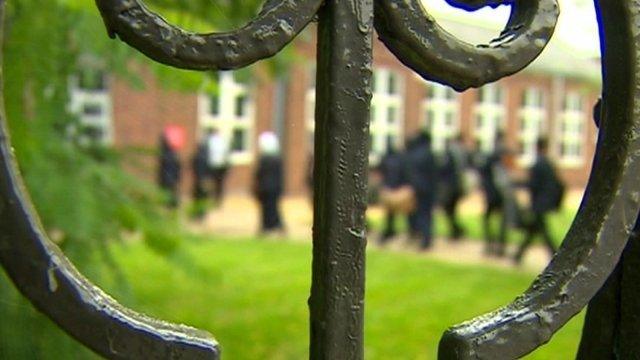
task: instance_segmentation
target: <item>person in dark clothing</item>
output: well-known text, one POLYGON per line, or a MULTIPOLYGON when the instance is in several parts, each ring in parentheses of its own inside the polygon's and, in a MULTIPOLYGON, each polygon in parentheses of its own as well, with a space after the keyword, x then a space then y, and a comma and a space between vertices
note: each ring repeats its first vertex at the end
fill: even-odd
POLYGON ((207 155, 207 145, 204 141, 199 144, 195 154, 192 160, 192 168, 194 176, 193 195, 196 209, 194 215, 195 219, 202 219, 205 214, 205 207, 203 203, 207 197, 207 193, 205 185, 209 174, 208 172, 207 155))
MULTIPOLYGON (((406 183, 405 178, 403 155, 397 151, 395 147, 391 141, 389 141, 387 151, 381 160, 377 169, 382 178, 382 186, 387 189, 394 190, 399 188, 406 183)), ((396 235, 395 223, 396 219, 396 214, 394 210, 387 207, 386 214, 385 227, 381 236, 380 241, 381 245, 391 238, 396 235)))
POLYGON ((171 208, 175 208, 179 205, 178 187, 181 176, 181 165, 176 150, 172 148, 165 134, 163 134, 160 139, 160 153, 158 178, 159 186, 169 194, 169 197, 167 205, 171 208))
POLYGON ((547 214, 552 211, 557 209, 562 196, 563 187, 550 160, 547 156, 547 151, 548 145, 546 139, 539 139, 537 145, 537 156, 535 162, 530 170, 529 180, 527 185, 530 195, 530 203, 532 216, 532 220, 527 229, 527 233, 525 239, 518 249, 514 257, 514 262, 517 264, 521 263, 524 253, 532 243, 536 235, 541 235, 545 245, 552 256, 555 252, 556 248, 549 231, 546 220, 547 214))
POLYGON ((279 145, 278 140, 275 134, 271 132, 267 132, 260 135, 259 141, 259 145, 261 153, 255 174, 254 181, 254 192, 261 208, 261 233, 267 233, 276 230, 284 230, 279 208, 279 203, 283 190, 283 169, 282 160, 279 154, 279 145))
POLYGON ((416 199, 416 208, 409 216, 409 221, 410 227, 413 233, 417 233, 421 237, 420 248, 427 249, 432 245, 432 228, 433 208, 435 204, 436 196, 437 167, 434 155, 431 148, 431 139, 429 134, 423 133, 411 140, 407 148, 405 175, 407 183, 413 188, 416 199))
POLYGON ((457 207, 465 192, 464 175, 467 164, 467 155, 463 148, 461 137, 456 138, 448 141, 440 174, 440 190, 442 194, 442 206, 450 226, 450 240, 457 240, 464 235, 464 231, 457 218, 457 207))
POLYGON ((507 224, 504 212, 505 199, 499 185, 499 176, 504 173, 503 160, 505 154, 505 150, 502 144, 502 137, 498 135, 494 149, 494 151, 484 158, 484 162, 477 165, 485 200, 485 210, 483 216, 483 228, 485 243, 485 254, 492 255, 503 256, 505 252, 507 224), (500 228, 497 237, 493 233, 491 224, 491 220, 494 215, 500 216, 500 228))

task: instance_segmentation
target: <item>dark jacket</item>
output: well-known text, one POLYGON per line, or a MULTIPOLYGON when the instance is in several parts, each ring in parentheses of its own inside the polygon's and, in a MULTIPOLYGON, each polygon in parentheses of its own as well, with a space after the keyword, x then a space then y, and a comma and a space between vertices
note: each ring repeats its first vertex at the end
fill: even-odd
POLYGON ((487 156, 483 163, 479 165, 478 171, 481 179, 481 184, 487 203, 492 204, 498 204, 502 203, 503 199, 495 178, 494 169, 500 161, 501 155, 498 150, 487 156))
POLYGON ((200 180, 206 178, 208 174, 208 170, 207 155, 208 157, 207 148, 206 142, 202 142, 198 147, 194 156, 192 160, 192 166, 195 178, 200 180))
POLYGON ((418 202, 425 203, 431 203, 435 202, 437 174, 437 167, 434 155, 431 149, 430 142, 423 137, 418 137, 410 142, 407 150, 406 161, 405 174, 407 182, 414 189, 418 202))
POLYGON ((545 213, 556 209, 557 198, 562 186, 558 178, 554 168, 547 156, 539 155, 530 170, 530 176, 528 184, 530 195, 532 211, 536 213, 545 213))
POLYGON ((160 143, 160 147, 159 172, 158 177, 159 185, 163 188, 173 188, 179 183, 181 174, 181 165, 177 153, 169 147, 167 140, 162 136, 160 143))
POLYGON ((464 174, 467 164, 466 155, 460 147, 456 145, 448 147, 442 159, 442 164, 439 172, 440 188, 445 202, 451 198, 461 196, 464 192, 464 174))
POLYGON ((281 158, 277 156, 264 155, 259 158, 257 169, 255 173, 254 188, 255 193, 258 198, 277 196, 281 195, 283 191, 283 167, 281 158))
POLYGON ((383 186, 392 189, 397 189, 406 183, 405 178, 405 166, 403 156, 402 154, 395 151, 390 151, 384 155, 379 164, 378 169, 382 177, 383 186))

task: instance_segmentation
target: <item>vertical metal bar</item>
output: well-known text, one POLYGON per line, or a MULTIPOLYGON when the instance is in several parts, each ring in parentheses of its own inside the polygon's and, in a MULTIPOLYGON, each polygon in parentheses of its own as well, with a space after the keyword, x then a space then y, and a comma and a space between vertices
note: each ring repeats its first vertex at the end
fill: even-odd
POLYGON ((310 359, 363 359, 363 331, 366 239, 365 221, 368 155, 369 111, 371 95, 372 37, 373 0, 328 0, 319 13, 317 56, 316 118, 314 180, 314 211, 312 285, 309 302, 310 312, 310 359))

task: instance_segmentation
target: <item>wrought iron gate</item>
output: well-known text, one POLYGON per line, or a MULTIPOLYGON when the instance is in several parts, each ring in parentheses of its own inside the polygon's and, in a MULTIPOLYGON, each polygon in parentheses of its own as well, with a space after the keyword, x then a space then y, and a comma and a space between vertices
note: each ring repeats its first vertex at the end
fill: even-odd
MULTIPOLYGON (((372 39, 374 26, 383 42, 401 61, 425 78, 447 84, 459 90, 483 85, 521 70, 540 53, 552 35, 559 9, 556 0, 448 0, 452 5, 468 10, 509 3, 513 12, 501 36, 487 46, 473 46, 460 41, 440 28, 417 0, 267 0, 257 18, 241 29, 227 33, 195 34, 177 28, 145 8, 138 0, 96 0, 109 32, 155 60, 176 67, 201 70, 235 69, 275 54, 318 15, 318 35, 314 225, 312 286, 310 299, 311 359, 362 359, 366 235, 364 225, 369 107, 371 96, 372 39)), ((439 357, 443 359, 514 359, 534 350, 591 301, 578 357, 584 359, 635 358, 640 352, 637 334, 640 327, 639 282, 640 249, 633 231, 640 205, 640 3, 632 0, 595 0, 602 35, 603 63, 603 99, 601 129, 592 173, 582 205, 557 255, 526 292, 504 308, 449 329, 440 341, 439 357)), ((121 306, 81 275, 54 244, 49 241, 29 201, 12 154, 4 117, 0 132, 0 262, 17 287, 39 309, 80 342, 107 358, 219 358, 219 345, 205 332, 148 318, 121 306)))

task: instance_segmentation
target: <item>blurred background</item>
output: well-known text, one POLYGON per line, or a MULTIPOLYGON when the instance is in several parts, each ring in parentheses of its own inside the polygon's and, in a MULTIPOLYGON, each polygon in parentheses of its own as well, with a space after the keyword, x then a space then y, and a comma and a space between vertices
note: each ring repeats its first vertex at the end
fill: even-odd
MULTIPOLYGON (((152 62, 121 43, 109 39, 92 0, 23 0, 8 3, 5 26, 4 63, 4 94, 8 127, 25 182, 47 231, 83 273, 125 305, 157 317, 202 328, 214 334, 221 343, 225 359, 298 359, 307 357, 308 333, 306 301, 310 287, 312 206, 311 199, 315 96, 315 23, 276 57, 236 72, 197 73, 172 69, 152 62)), ((548 143, 545 153, 562 187, 562 204, 547 213, 545 228, 556 247, 570 226, 588 179, 597 138, 592 111, 601 91, 598 31, 592 1, 560 0, 561 15, 555 36, 539 58, 524 71, 484 87, 459 93, 445 86, 424 81, 398 61, 379 41, 374 40, 373 96, 371 110, 369 209, 367 213, 369 248, 367 264, 366 359, 435 359, 439 336, 447 327, 501 306, 522 292, 550 259, 548 247, 538 240, 518 259, 518 249, 532 231, 526 225, 532 205, 530 175, 540 156, 540 139, 548 143), (403 209, 384 196, 395 173, 404 185, 411 140, 428 133, 433 175, 425 182, 434 192, 432 238, 426 248, 403 209), (488 175, 497 168, 508 179, 500 185, 501 205, 489 214, 488 175), (496 250, 485 239, 506 242, 496 250), (399 154, 396 171, 389 154, 399 154), (511 211, 524 215, 507 221, 511 211)), ((4 273, 0 273, 0 359, 96 358, 70 339, 20 297, 4 273)), ((249 21, 262 5, 260 0, 238 2, 146 0, 146 4, 173 22, 193 31, 225 31, 249 21)), ((448 7, 443 0, 429 0, 423 4, 444 29, 473 44, 487 43, 499 35, 509 16, 508 6, 468 13, 448 7)), ((579 315, 544 347, 527 357, 533 359, 563 359, 575 357, 582 319, 579 315)))

